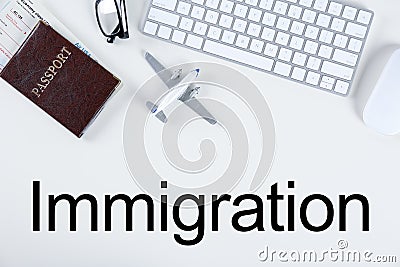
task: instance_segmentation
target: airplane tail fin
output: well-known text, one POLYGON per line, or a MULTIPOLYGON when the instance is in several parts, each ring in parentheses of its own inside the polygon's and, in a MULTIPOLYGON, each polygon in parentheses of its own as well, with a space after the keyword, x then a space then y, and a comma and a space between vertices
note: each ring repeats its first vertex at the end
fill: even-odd
POLYGON ((168 120, 164 112, 162 111, 161 111, 157 113, 156 116, 161 122, 166 123, 167 123, 168 120))
POLYGON ((146 103, 146 107, 152 112, 150 113, 155 113, 157 111, 158 107, 158 106, 153 103, 149 101, 147 102, 146 103))
POLYGON ((161 111, 157 113, 158 107, 153 103, 149 101, 146 103, 146 107, 151 111, 151 113, 155 114, 155 117, 159 119, 161 122, 166 123, 167 123, 168 120, 164 112, 162 111, 161 111))

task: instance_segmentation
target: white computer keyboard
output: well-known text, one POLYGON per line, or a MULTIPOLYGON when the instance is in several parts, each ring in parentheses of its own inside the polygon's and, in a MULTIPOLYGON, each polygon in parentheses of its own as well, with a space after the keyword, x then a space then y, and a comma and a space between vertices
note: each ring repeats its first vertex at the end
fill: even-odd
POLYGON ((330 0, 151 0, 150 5, 141 29, 145 34, 229 60, 317 88, 341 95, 348 95, 373 18, 373 12, 330 0))

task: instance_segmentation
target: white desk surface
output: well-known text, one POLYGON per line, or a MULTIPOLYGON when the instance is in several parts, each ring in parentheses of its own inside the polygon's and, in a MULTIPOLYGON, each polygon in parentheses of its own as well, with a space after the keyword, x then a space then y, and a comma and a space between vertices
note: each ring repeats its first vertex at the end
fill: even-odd
MULTIPOLYGON (((92 50, 114 72, 124 81, 124 87, 110 103, 82 140, 76 139, 2 81, 0 93, 0 120, 1 124, 0 143, 0 266, 217 266, 261 266, 256 254, 268 244, 271 248, 302 249, 335 248, 338 239, 347 239, 352 249, 368 249, 382 254, 397 255, 400 217, 398 210, 398 188, 400 184, 400 137, 383 137, 366 128, 361 119, 362 108, 391 52, 400 42, 398 31, 400 2, 396 0, 374 1, 353 1, 358 5, 375 11, 375 18, 353 91, 348 98, 339 97, 199 53, 145 37, 137 29, 144 7, 144 1, 127 1, 131 39, 108 45, 98 30, 94 14, 94 0, 42 0, 44 4, 92 50), (173 238, 175 231, 172 220, 169 233, 147 233, 144 229, 144 209, 137 212, 137 231, 128 234, 124 230, 123 209, 114 213, 116 228, 113 233, 104 233, 100 217, 100 233, 91 233, 88 229, 88 209, 81 208, 78 233, 68 233, 67 211, 64 207, 59 210, 59 230, 55 233, 31 233, 31 180, 41 179, 43 196, 65 192, 72 194, 91 193, 100 199, 104 194, 122 192, 133 195, 141 193, 126 168, 122 151, 122 132, 125 113, 132 97, 140 85, 153 74, 143 58, 143 50, 149 50, 170 66, 189 61, 210 61, 226 64, 244 73, 257 85, 269 103, 275 120, 277 141, 276 158, 267 181, 257 193, 264 196, 274 182, 278 182, 285 187, 288 180, 296 180, 296 195, 299 199, 316 192, 325 194, 335 201, 339 194, 361 193, 368 197, 371 205, 371 232, 360 232, 358 213, 352 213, 348 232, 339 234, 337 216, 333 227, 320 234, 307 232, 297 220, 297 231, 293 233, 277 233, 272 231, 268 218, 265 223, 267 232, 243 234, 231 230, 229 217, 224 217, 230 211, 221 212, 221 232, 213 233, 207 228, 204 240, 196 247, 184 247, 177 245, 173 238)), ((43 222, 44 229, 48 222, 43 222)))

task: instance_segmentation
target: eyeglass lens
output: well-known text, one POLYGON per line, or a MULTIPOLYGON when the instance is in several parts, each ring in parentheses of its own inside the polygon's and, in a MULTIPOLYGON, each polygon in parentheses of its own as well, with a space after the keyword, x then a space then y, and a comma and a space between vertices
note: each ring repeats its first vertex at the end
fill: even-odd
POLYGON ((101 0, 98 5, 98 17, 100 25, 102 28, 105 34, 110 35, 115 34, 119 29, 120 22, 117 10, 117 7, 114 0, 101 0))

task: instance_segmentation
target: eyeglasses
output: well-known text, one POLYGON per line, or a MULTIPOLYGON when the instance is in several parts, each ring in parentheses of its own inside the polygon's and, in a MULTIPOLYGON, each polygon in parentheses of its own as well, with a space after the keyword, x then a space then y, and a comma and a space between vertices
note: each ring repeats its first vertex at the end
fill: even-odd
POLYGON ((128 28, 126 7, 125 0, 96 0, 95 5, 96 14, 97 22, 101 31, 106 38, 108 43, 113 43, 117 37, 121 39, 125 39, 129 38, 128 28))

